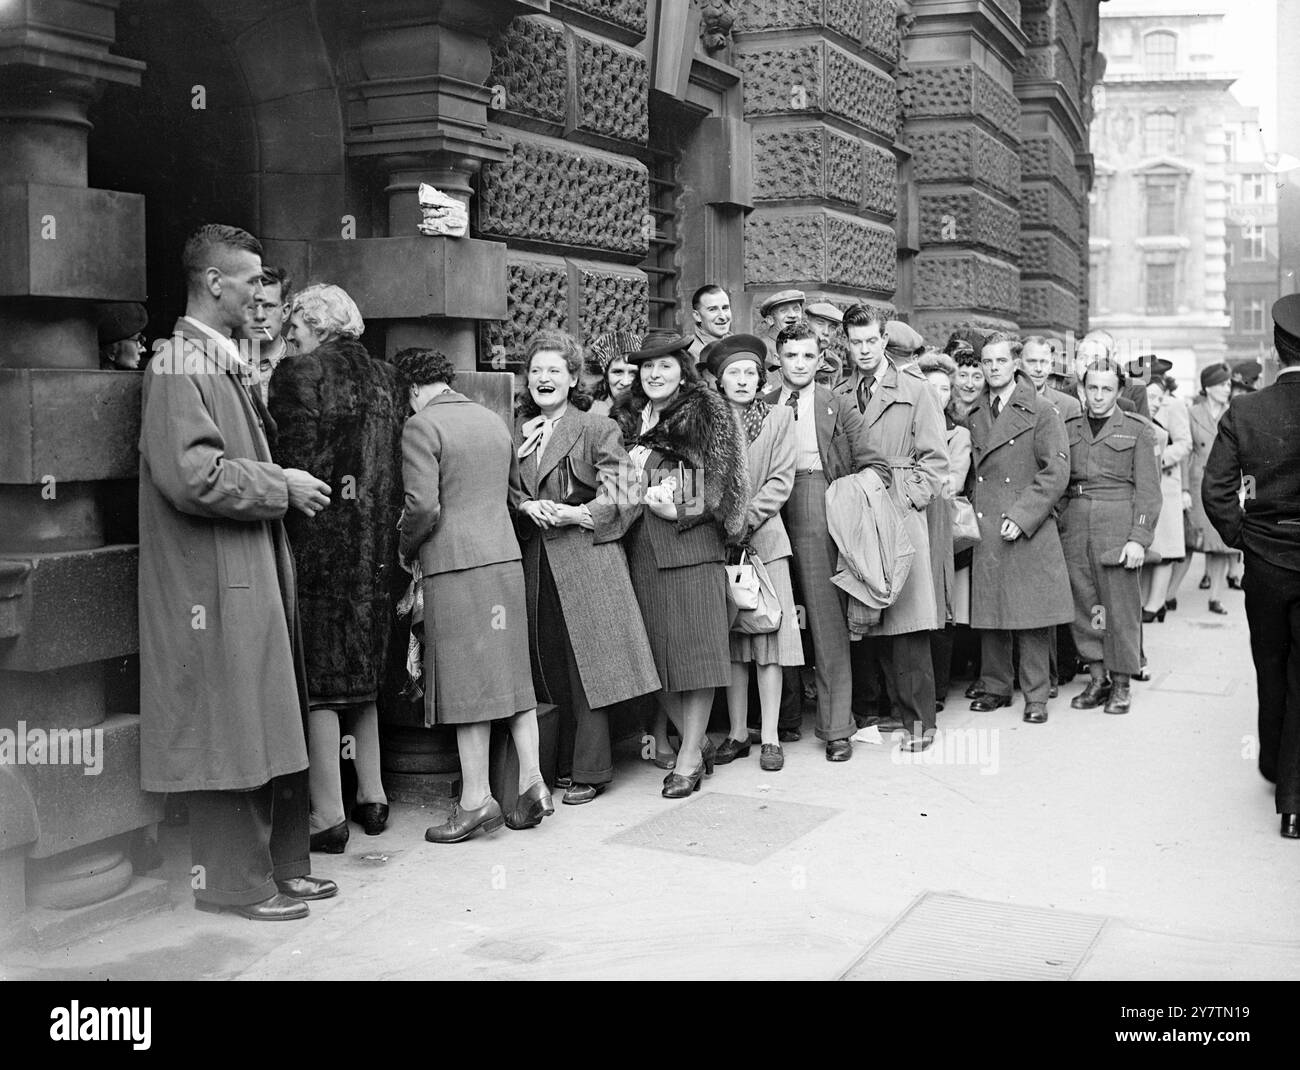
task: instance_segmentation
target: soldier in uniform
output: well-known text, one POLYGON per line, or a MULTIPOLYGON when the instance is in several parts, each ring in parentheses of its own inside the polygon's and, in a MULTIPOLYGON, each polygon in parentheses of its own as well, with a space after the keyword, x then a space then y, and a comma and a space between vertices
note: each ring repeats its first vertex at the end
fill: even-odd
POLYGON ((1123 381, 1120 365, 1108 360, 1097 360, 1084 371, 1087 411, 1066 421, 1072 468, 1060 525, 1074 603, 1073 638, 1081 659, 1087 664, 1090 679, 1084 690, 1070 702, 1073 709, 1090 709, 1104 704, 1106 714, 1126 714, 1131 709, 1130 678, 1140 671, 1140 570, 1153 539, 1162 501, 1154 431, 1148 419, 1118 407, 1123 381))

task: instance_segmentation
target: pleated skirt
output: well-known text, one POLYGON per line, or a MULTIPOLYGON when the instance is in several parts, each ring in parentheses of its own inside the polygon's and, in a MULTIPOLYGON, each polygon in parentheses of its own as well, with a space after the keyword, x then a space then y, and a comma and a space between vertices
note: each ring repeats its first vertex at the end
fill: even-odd
POLYGON ((637 523, 625 541, 630 577, 643 617, 653 658, 665 691, 678 692, 725 686, 730 682, 729 618, 723 564, 710 562, 660 570, 644 527, 653 520, 648 516, 637 523))

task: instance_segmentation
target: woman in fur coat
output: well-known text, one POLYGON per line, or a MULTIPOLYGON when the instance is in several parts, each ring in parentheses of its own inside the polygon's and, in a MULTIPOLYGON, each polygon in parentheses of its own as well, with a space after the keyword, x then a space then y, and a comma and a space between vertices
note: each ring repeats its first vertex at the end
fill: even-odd
POLYGON ((310 697, 309 733, 312 850, 341 854, 348 839, 340 772, 340 718, 354 741, 358 802, 351 815, 369 836, 385 829, 389 810, 380 777, 377 693, 386 658, 391 625, 390 582, 397 560, 397 519, 401 504, 400 447, 404 410, 394 366, 372 358, 358 340, 365 326, 354 302, 339 286, 314 285, 297 294, 290 317, 289 354, 277 367, 269 386, 269 408, 278 432, 273 458, 285 467, 306 467, 332 486, 331 504, 314 517, 288 515, 286 525, 295 563, 310 697))
POLYGON ((712 767, 713 748, 705 734, 715 689, 730 682, 729 616, 724 573, 726 541, 741 536, 750 491, 745 437, 727 402, 701 382, 688 350, 692 340, 669 331, 652 331, 626 360, 639 368, 631 393, 619 401, 611 414, 621 428, 632 468, 625 492, 640 494, 642 514, 629 531, 625 542, 631 577, 662 684, 661 703, 682 735, 675 770, 665 779, 664 797, 688 797, 712 767))

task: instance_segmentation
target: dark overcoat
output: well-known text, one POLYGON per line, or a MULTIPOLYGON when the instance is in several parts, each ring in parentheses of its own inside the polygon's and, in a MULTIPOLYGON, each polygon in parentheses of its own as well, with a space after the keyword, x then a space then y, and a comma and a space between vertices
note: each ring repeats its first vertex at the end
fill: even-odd
POLYGON ((325 343, 311 353, 281 361, 270 381, 269 408, 279 430, 272 455, 283 467, 305 469, 332 486, 330 505, 311 518, 295 511, 286 517, 286 527, 294 553, 309 689, 313 704, 366 701, 375 698, 385 664, 393 614, 391 588, 397 564, 397 521, 401 506, 401 435, 405 407, 393 365, 371 358, 361 343, 343 337, 325 343))
POLYGON ((236 366, 219 358, 213 341, 182 319, 172 339, 160 345, 144 374, 139 477, 139 580, 141 783, 146 791, 248 790, 307 767, 304 679, 290 639, 296 621, 293 561, 281 522, 288 508, 288 488, 283 469, 271 460, 264 424, 236 366))
MULTIPOLYGON (((561 500, 560 469, 568 460, 596 473, 600 492, 588 506, 595 527, 590 532, 576 525, 542 530, 526 517, 518 516, 517 525, 522 546, 533 656, 541 646, 536 633, 540 559, 543 551, 551 571, 583 687, 591 707, 603 707, 660 689, 660 682, 631 582, 620 538, 636 507, 617 492, 629 464, 618 427, 609 418, 580 411, 571 404, 553 429, 544 451, 531 453, 519 462, 522 492, 512 506, 531 500, 561 500)), ((566 673, 564 664, 537 666, 543 681, 552 673, 566 673)), ((523 443, 522 421, 515 422, 515 445, 523 443)))
POLYGON ((1072 595, 1054 509, 1069 481, 1070 459, 1064 425, 1051 402, 1037 394, 1030 379, 1018 372, 1015 389, 996 422, 991 415, 991 396, 987 388, 964 418, 971 435, 974 482, 972 500, 982 536, 973 553, 971 627, 978 629, 1033 629, 1068 623, 1073 619, 1072 595), (1013 520, 1024 533, 1012 542, 1003 541, 1000 531, 1004 517, 1013 520))

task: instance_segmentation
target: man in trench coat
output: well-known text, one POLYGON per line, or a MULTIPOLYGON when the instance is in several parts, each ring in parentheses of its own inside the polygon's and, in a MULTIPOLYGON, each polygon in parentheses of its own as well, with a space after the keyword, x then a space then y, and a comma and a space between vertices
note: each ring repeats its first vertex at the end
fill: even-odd
POLYGON ((982 665, 985 693, 973 700, 971 710, 981 712, 1011 705, 1013 685, 1012 651, 1016 638, 1020 643, 1020 680, 1025 699, 1024 721, 1045 723, 1049 688, 1049 631, 1073 619, 1073 604, 1068 574, 1053 509, 1069 482, 1070 462, 1064 424, 1051 402, 1038 393, 1032 381, 1015 367, 1022 347, 1017 336, 997 331, 985 340, 982 355, 987 387, 965 418, 971 434, 975 480, 973 502, 982 538, 973 550, 971 627, 982 630, 982 665))
POLYGON ((281 519, 291 506, 311 516, 328 503, 329 487, 308 473, 272 464, 267 441, 268 414, 252 382, 251 369, 229 337, 250 313, 262 283, 261 245, 243 229, 213 224, 202 227, 187 241, 182 259, 187 278, 187 309, 170 339, 159 346, 144 375, 139 482, 140 557, 139 584, 142 788, 153 792, 189 793, 193 888, 199 909, 234 912, 256 920, 287 920, 307 916, 306 900, 337 895, 335 882, 309 877, 309 809, 304 728, 307 695, 296 631, 294 573, 281 519))

